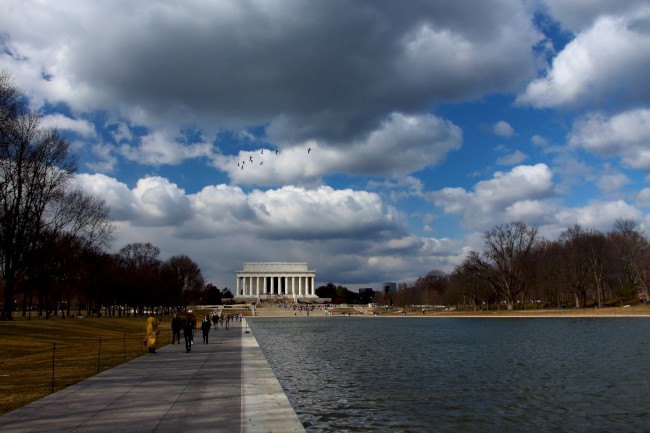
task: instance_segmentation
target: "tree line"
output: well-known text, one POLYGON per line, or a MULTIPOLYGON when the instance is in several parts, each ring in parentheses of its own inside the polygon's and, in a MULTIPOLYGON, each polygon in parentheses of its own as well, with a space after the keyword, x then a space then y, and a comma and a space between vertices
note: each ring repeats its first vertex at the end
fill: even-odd
POLYGON ((40 314, 62 310, 70 314, 73 308, 98 312, 101 306, 110 306, 110 314, 134 311, 141 313, 144 309, 158 306, 186 305, 191 302, 215 303, 232 294, 226 289, 220 291, 212 284, 206 285, 198 265, 185 255, 174 256, 163 262, 158 257, 160 249, 148 243, 134 243, 126 245, 116 254, 106 253, 116 228, 109 216, 109 209, 101 197, 87 194, 72 183, 77 167, 77 160, 70 150, 70 144, 56 129, 42 127, 42 114, 30 110, 24 92, 15 85, 8 71, 0 71, 0 287, 3 293, 0 319, 12 319, 14 310, 30 311, 35 310, 40 314))
POLYGON ((484 248, 482 252, 470 251, 462 263, 450 273, 435 270, 418 279, 412 287, 402 287, 396 292, 379 293, 375 300, 385 304, 404 305, 454 305, 472 309, 487 308, 491 305, 508 309, 552 307, 558 308, 573 307, 578 308, 612 306, 649 301, 648 288, 650 284, 650 242, 635 220, 618 219, 610 232, 605 233, 576 224, 563 231, 556 241, 540 238, 537 227, 518 222, 498 225, 483 234, 484 248))

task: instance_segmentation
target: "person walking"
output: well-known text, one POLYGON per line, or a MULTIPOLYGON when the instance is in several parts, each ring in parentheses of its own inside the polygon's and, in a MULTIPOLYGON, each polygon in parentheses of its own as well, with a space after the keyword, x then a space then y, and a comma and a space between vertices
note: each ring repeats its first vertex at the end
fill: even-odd
POLYGON ((194 340, 194 335, 197 323, 197 320, 193 313, 191 309, 187 311, 188 321, 189 319, 192 323, 192 328, 190 344, 193 344, 194 340))
POLYGON ((156 353, 157 337, 159 333, 159 322, 152 311, 147 319, 146 328, 147 336, 145 340, 145 344, 148 348, 148 353, 156 353))
POLYGON ((216 312, 217 311, 213 311, 212 316, 211 318, 216 332, 217 330, 218 332, 218 324, 219 318, 216 312))
POLYGON ((190 309, 186 315, 182 323, 186 349, 186 353, 190 352, 191 350, 193 335, 195 324, 195 322, 190 309))
POLYGON ((208 344, 208 338, 211 327, 211 323, 208 315, 205 315, 203 321, 202 319, 201 327, 202 335, 204 344, 208 344))
POLYGON ((176 316, 172 319, 171 323, 172 333, 172 344, 175 344, 175 340, 179 345, 180 343, 180 333, 182 326, 183 319, 182 319, 180 311, 177 311, 176 316))

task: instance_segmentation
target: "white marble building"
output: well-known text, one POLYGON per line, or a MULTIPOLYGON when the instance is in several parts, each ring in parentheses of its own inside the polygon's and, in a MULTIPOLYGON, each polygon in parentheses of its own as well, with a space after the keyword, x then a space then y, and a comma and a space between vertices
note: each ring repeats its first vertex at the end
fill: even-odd
POLYGON ((242 300, 257 300, 277 298, 287 298, 295 300, 303 299, 305 300, 317 298, 315 283, 315 270, 309 270, 306 263, 268 262, 244 263, 244 269, 236 271, 236 289, 235 298, 242 300))

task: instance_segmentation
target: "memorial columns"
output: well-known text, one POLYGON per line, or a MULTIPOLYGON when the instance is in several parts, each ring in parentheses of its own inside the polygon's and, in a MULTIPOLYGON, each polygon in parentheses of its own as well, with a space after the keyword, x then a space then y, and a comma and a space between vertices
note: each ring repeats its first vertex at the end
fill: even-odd
POLYGON ((282 297, 294 299, 315 297, 315 270, 310 270, 305 263, 265 262, 255 263, 244 263, 244 270, 238 270, 236 276, 235 296, 246 298, 282 297))

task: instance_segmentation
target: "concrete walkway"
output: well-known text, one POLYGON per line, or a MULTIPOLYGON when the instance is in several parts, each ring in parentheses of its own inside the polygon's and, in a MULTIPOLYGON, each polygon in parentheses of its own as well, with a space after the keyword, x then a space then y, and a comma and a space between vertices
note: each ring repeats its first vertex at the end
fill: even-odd
POLYGON ((157 354, 147 354, 34 402, 0 417, 0 431, 8 433, 51 432, 200 432, 284 433, 305 431, 245 322, 231 324, 230 330, 210 331, 210 344, 204 344, 198 331, 191 352, 187 354, 183 345, 171 345, 158 349, 157 354))

